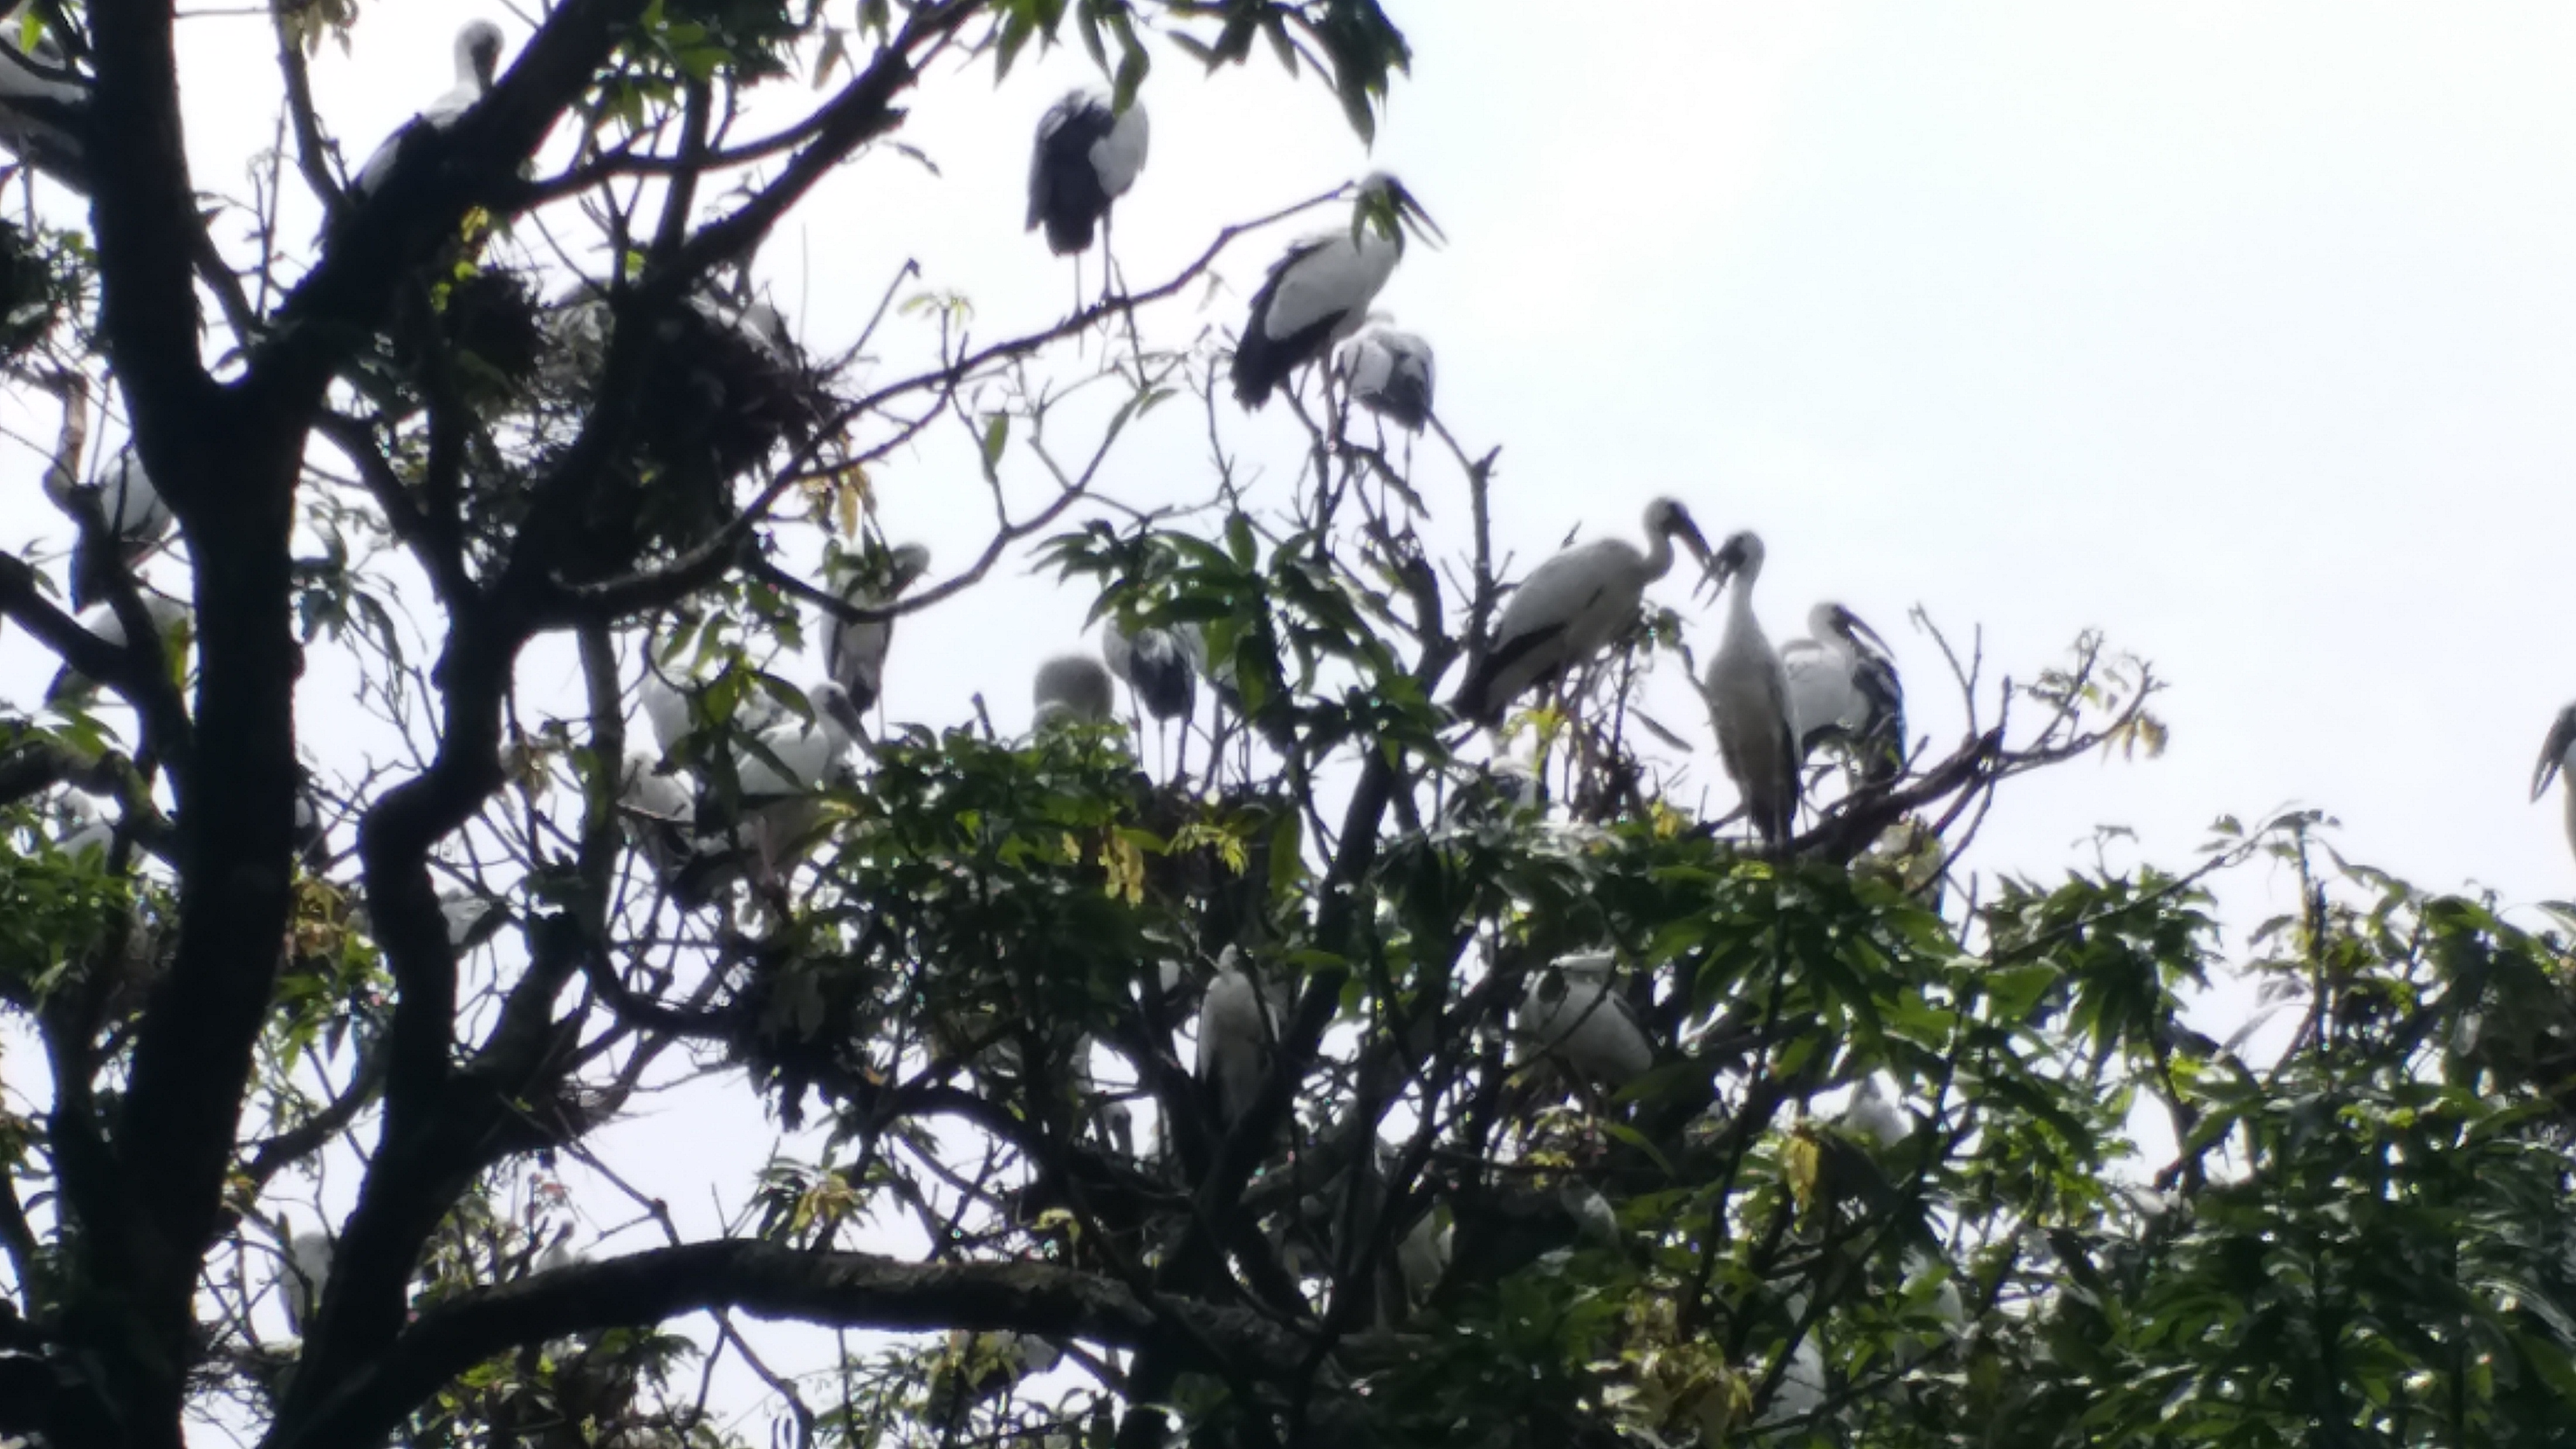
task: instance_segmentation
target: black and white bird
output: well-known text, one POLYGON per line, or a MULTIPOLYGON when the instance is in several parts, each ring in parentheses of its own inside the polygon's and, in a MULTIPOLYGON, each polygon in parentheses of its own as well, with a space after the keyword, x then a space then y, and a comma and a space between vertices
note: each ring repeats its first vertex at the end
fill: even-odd
POLYGON ((1411 195, 1393 176, 1379 171, 1360 182, 1350 225, 1306 237, 1292 245, 1273 266, 1255 295, 1233 359, 1231 374, 1236 397, 1246 408, 1259 409, 1293 371, 1328 356, 1335 345, 1363 325, 1371 302, 1385 285, 1402 256, 1408 232, 1417 231, 1436 241, 1446 239, 1411 195))
POLYGON ((492 88, 505 42, 501 28, 487 20, 476 19, 461 27, 454 42, 456 83, 389 136, 366 161, 350 188, 352 200, 365 200, 383 183, 407 140, 425 132, 439 132, 451 128, 492 88))
POLYGON ((1088 655, 1065 655, 1046 660, 1039 668, 1033 681, 1033 728, 1043 730, 1062 725, 1108 723, 1114 712, 1114 679, 1100 660, 1088 655))
POLYGON ((1786 675, 1779 652, 1770 644, 1753 611, 1750 594, 1763 566, 1764 548, 1758 536, 1746 530, 1727 538, 1712 564, 1711 581, 1728 592, 1727 615, 1719 649, 1705 672, 1703 687, 1724 764, 1765 847, 1777 850, 1791 838, 1799 802, 1801 756, 1794 737, 1786 675))
POLYGON ((1196 1052, 1197 1076, 1214 1089, 1220 1124, 1229 1129, 1253 1106, 1271 1067, 1277 1041, 1294 1001, 1284 987, 1259 985, 1243 964, 1237 948, 1227 947, 1219 971, 1207 989, 1198 1019, 1196 1052))
POLYGON ((2562 770, 2568 771, 2568 782, 2564 791, 2565 828, 2572 851, 2576 851, 2576 703, 2570 703, 2559 712, 2544 743, 2532 780, 2531 799, 2536 802, 2562 770))
POLYGON ((1489 727, 1499 726, 1507 706, 1535 684, 1556 682, 1587 663, 1635 623, 1646 586, 1669 572, 1674 559, 1673 541, 1678 538, 1704 565, 1712 562, 1708 545, 1683 504, 1661 497, 1647 507, 1643 521, 1650 548, 1644 552, 1622 539, 1604 538, 1569 548, 1544 561, 1515 589, 1498 618, 1488 651, 1453 699, 1453 708, 1464 718, 1489 727))
POLYGON ((64 50, 50 31, 40 34, 31 47, 21 41, 27 8, 23 2, 0 17, 0 144, 28 164, 77 186, 86 184, 79 137, 90 96, 90 86, 71 68, 64 50))
POLYGON ((112 572, 131 569, 172 533, 176 521, 131 449, 120 452, 95 481, 83 483, 81 475, 89 428, 87 378, 78 372, 67 370, 44 377, 39 384, 61 401, 64 413, 53 455, 40 482, 56 506, 85 528, 74 555, 70 593, 76 608, 105 596, 112 572), (103 536, 93 536, 88 527, 93 513, 103 536))
POLYGON ((1186 720, 1194 709, 1196 698, 1196 673, 1189 650, 1174 632, 1155 627, 1140 627, 1130 633, 1114 622, 1102 632, 1102 656, 1109 671, 1128 686, 1132 695, 1145 711, 1160 721, 1186 720))
MULTIPOLYGON (((880 698, 894 623, 892 619, 838 622, 826 639, 826 672, 843 690, 862 719, 880 698)), ((854 570, 844 585, 842 599, 861 608, 889 605, 930 569, 930 556, 926 546, 906 543, 889 551, 879 576, 854 570)))
POLYGON ((1890 651, 1873 629, 1840 603, 1829 601, 1816 604, 1808 615, 1810 637, 1788 641, 1780 649, 1793 727, 1802 759, 1827 743, 1841 748, 1860 782, 1875 787, 1895 779, 1903 770, 1907 747, 1902 688, 1890 651))
POLYGON ((1611 973, 1616 958, 1609 952, 1570 956, 1533 975, 1514 1017, 1514 1027, 1527 1043, 1522 1060, 1553 1059, 1600 1090, 1615 1091, 1651 1069, 1653 1048, 1625 1001, 1612 990, 1611 973))
POLYGON ((694 856, 695 800, 692 791, 678 776, 676 767, 665 765, 655 753, 641 748, 629 751, 617 800, 622 828, 631 845, 643 853, 665 888, 674 887, 694 856))
POLYGON ((1417 334, 1375 326, 1353 338, 1337 355, 1336 370, 1346 379, 1352 401, 1410 431, 1420 432, 1432 417, 1434 393, 1434 357, 1429 343, 1417 334))
POLYGON ((1029 203, 1025 230, 1044 228, 1050 250, 1058 256, 1085 252, 1093 243, 1096 228, 1107 220, 1116 201, 1130 190, 1146 163, 1150 139, 1149 117, 1141 100, 1133 97, 1123 114, 1115 108, 1113 95, 1097 87, 1072 89, 1045 112, 1037 126, 1029 176, 1029 203))

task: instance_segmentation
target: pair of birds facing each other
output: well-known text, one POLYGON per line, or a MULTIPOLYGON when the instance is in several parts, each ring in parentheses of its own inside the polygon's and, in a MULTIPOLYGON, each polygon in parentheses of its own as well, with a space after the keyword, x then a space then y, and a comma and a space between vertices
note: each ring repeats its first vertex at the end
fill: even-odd
POLYGON ((1728 598, 1720 647, 1701 682, 1725 764, 1763 840, 1775 847, 1787 839, 1799 800, 1801 774, 1808 751, 1838 737, 1864 742, 1871 753, 1863 777, 1874 785, 1893 778, 1903 759, 1902 689, 1882 640, 1849 610, 1828 602, 1810 612, 1816 636, 1775 650, 1753 611, 1751 595, 1766 555, 1759 535, 1740 531, 1712 551, 1684 504, 1660 497, 1644 513, 1645 550, 1621 538, 1602 538, 1567 548, 1544 561, 1515 589, 1497 619, 1489 645, 1452 701, 1458 715, 1489 728, 1498 727, 1510 703, 1540 684, 1554 687, 1599 655, 1634 625, 1647 587, 1671 572, 1677 541, 1702 562, 1704 580, 1728 598))

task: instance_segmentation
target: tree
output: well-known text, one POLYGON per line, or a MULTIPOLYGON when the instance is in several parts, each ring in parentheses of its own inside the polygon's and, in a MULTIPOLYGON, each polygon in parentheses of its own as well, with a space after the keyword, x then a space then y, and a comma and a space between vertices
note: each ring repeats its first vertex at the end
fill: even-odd
MULTIPOLYGON (((2226 832, 2191 872, 2109 867, 1974 889, 1960 862, 1998 790, 2066 760, 2161 744, 2151 674, 2094 639, 2018 686, 1944 643, 1967 728, 1851 785, 1820 763, 1803 832, 1773 855, 1683 801, 1687 743, 1647 709, 1646 680, 1692 662, 1680 618, 1651 604, 1619 646, 1515 713, 1529 769, 1493 762, 1435 701, 1481 658, 1512 570, 1486 536, 1498 452, 1391 444, 1314 372, 1284 396, 1307 441, 1296 459, 1244 457, 1217 340, 1173 344, 1167 316, 1256 221, 1217 230, 1196 263, 1023 334, 983 341, 963 299, 891 285, 864 335, 792 337, 752 286, 760 240, 855 156, 899 156, 906 107, 975 91, 933 63, 1079 40, 1125 102, 1166 40, 1214 70, 1265 48, 1331 85, 1364 136, 1406 47, 1374 3, 864 3, 848 32, 794 8, 569 0, 454 124, 413 128, 363 193, 343 185, 303 64, 352 13, 314 6, 275 19, 283 146, 247 204, 200 212, 180 144, 172 17, 141 6, 36 4, 20 23, 57 47, 9 132, 47 206, 7 236, 7 344, 27 391, 63 407, 54 473, 76 546, 0 561, 0 611, 76 674, 0 734, 0 994, 13 1018, 0 1431, 77 1449, 234 1432, 268 1445, 739 1443, 690 1372, 742 1363, 795 1443, 1165 1443, 2544 1443, 2571 1374, 2563 1092, 2571 1015, 2560 941, 2333 859, 2308 815, 2226 832), (888 724, 844 762, 838 700, 806 689, 810 635, 916 619, 1033 551, 1118 631, 1171 631, 1212 685, 1199 764, 1109 720, 1007 734, 986 720, 888 724), (693 1055, 728 1069, 693 1089, 778 1115, 792 1137, 727 1233, 690 1235, 670 1204, 635 1193, 639 1234, 572 1242, 560 1163, 618 1181, 591 1141, 693 1055), (2224 962, 2209 882, 2249 860, 2287 862, 2300 894, 2249 962, 2302 1023, 2276 1056, 2185 1028, 2184 993, 2224 962), (999 520, 982 555, 917 581, 869 515, 884 460, 945 429, 967 438, 999 520), (1123 507, 1108 463, 1131 430, 1184 415, 1211 440, 1203 510, 1123 507), (339 678, 413 758, 377 768, 285 724, 304 670, 339 678), (85 468, 90 401, 114 397, 177 541, 135 538, 118 467, 85 468), (832 1340, 817 1372, 773 1370, 735 1315, 909 1336, 832 1340), (1207 1001, 1231 1032, 1232 1092, 1194 1072, 1192 1022, 1207 1001), (1574 1035, 1629 1020, 1652 1064, 1603 1067, 1574 1035), (2127 1145, 2141 1103, 2172 1119, 2177 1150, 2146 1164, 2127 1145), (578 667, 568 690, 522 664, 560 639, 578 667), (292 242, 295 185, 326 220, 310 250, 292 242), (932 361, 871 374, 899 340, 932 361), (777 118, 795 76, 821 97, 777 118)), ((1395 225, 1324 197, 1325 225, 1395 225)))

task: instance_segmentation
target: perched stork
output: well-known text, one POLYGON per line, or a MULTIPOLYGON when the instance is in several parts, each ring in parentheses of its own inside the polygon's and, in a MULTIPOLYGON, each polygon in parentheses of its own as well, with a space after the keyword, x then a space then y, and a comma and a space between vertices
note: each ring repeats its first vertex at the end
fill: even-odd
POLYGON ((1869 626, 1841 604, 1829 601, 1816 604, 1808 616, 1810 637, 1788 641, 1780 650, 1792 723, 1802 760, 1823 743, 1839 745, 1862 784, 1879 787, 1895 779, 1903 770, 1907 745, 1901 682, 1886 644, 1869 626))
POLYGON ((1653 1048, 1625 1001, 1612 991, 1610 976, 1615 957, 1607 951, 1567 957, 1533 976, 1513 1019, 1516 1031, 1530 1042, 1524 1059, 1550 1058, 1603 1091, 1615 1091, 1652 1068, 1653 1048))
POLYGON ((473 951, 492 938, 510 918, 500 901, 472 890, 450 889, 439 891, 440 909, 452 950, 461 955, 473 951))
POLYGON ((1029 202, 1025 231, 1044 227, 1050 251, 1059 256, 1081 253, 1092 245, 1096 226, 1107 221, 1114 203, 1131 188, 1146 162, 1151 134, 1147 113, 1140 99, 1132 99, 1123 114, 1115 109, 1112 94, 1097 88, 1075 88, 1050 107, 1038 122, 1029 175, 1029 202))
POLYGON ((630 844, 645 855, 665 889, 674 887, 694 857, 695 801, 692 793, 654 753, 639 749, 629 752, 618 796, 621 824, 630 844))
POLYGON ((1033 682, 1033 727, 1042 730, 1069 723, 1096 724, 1109 722, 1114 712, 1114 682, 1108 669, 1099 660, 1088 655, 1064 655, 1047 660, 1040 667, 1033 682))
POLYGON ((284 1260, 276 1280, 291 1332, 301 1336, 317 1315, 332 1263, 334 1247, 328 1235, 318 1229, 292 1235, 287 1244, 284 1260))
MULTIPOLYGON (((827 638, 826 663, 828 676, 842 688, 855 711, 863 718, 881 696, 884 665, 888 655, 894 620, 840 621, 827 638)), ((841 598, 853 606, 865 608, 890 604, 930 569, 930 554, 920 543, 897 546, 888 554, 882 579, 854 570, 845 583, 841 598)))
POLYGON ((1673 540, 1679 538, 1704 565, 1712 563, 1708 545, 1683 504, 1661 497, 1647 507, 1643 521, 1650 548, 1643 552, 1622 539, 1604 538, 1564 550, 1540 564, 1514 592, 1500 614, 1486 654, 1452 701, 1460 716, 1491 728, 1499 725, 1510 703, 1536 683, 1560 681, 1610 644, 1636 621, 1646 586, 1668 573, 1674 559, 1673 540))
MULTIPOLYGON (((193 614, 185 603, 159 594, 143 592, 139 600, 161 640, 167 657, 175 657, 184 650, 193 627, 193 614)), ((129 643, 123 622, 109 602, 103 600, 80 611, 74 621, 111 648, 125 648, 129 643)), ((94 684, 66 663, 50 683, 45 697, 50 704, 86 694, 94 684)))
POLYGON ((1293 1002, 1284 988, 1259 986, 1241 963, 1240 952, 1228 946, 1219 973, 1209 985, 1202 1004, 1197 1027, 1197 1076, 1214 1089, 1220 1123, 1230 1130, 1252 1107, 1268 1074, 1280 1032, 1293 1002))
POLYGON ((1750 595, 1765 558, 1760 537, 1748 531, 1734 534, 1720 548, 1710 577, 1721 589, 1732 583, 1722 642, 1705 675, 1704 689, 1725 769, 1736 785, 1764 846, 1777 851, 1793 834, 1800 789, 1800 756, 1793 734, 1786 677, 1780 655, 1769 642, 1753 612, 1750 595))
POLYGON ((1259 409, 1292 371, 1328 355, 1335 344, 1362 326, 1368 308, 1401 259, 1408 230, 1418 230, 1436 242, 1446 238, 1400 182, 1380 171, 1360 182, 1350 226, 1316 234, 1294 243, 1273 266, 1255 295, 1230 370, 1237 399, 1247 408, 1259 409))
POLYGON ((1347 381, 1352 401, 1412 432, 1424 429, 1433 411, 1434 361, 1431 345, 1418 334, 1374 327, 1351 340, 1337 356, 1336 369, 1347 381))
POLYGON ((22 42, 28 7, 22 2, 0 17, 0 143, 26 163, 77 186, 86 184, 80 137, 90 96, 90 85, 73 70, 64 51, 49 29, 37 37, 31 47, 22 42))
MULTIPOLYGON (((1196 674, 1190 649, 1174 631, 1153 627, 1140 627, 1131 634, 1113 619, 1102 635, 1102 654, 1109 671, 1128 686, 1132 698, 1164 727, 1177 720, 1183 727, 1180 749, 1184 757, 1188 742, 1187 725, 1196 705, 1196 674)), ((1185 765, 1185 758, 1174 766, 1176 772, 1185 765)), ((1168 733, 1163 741, 1170 756, 1168 733)))
POLYGON ((734 758, 735 776, 748 817, 748 844, 754 851, 767 881, 775 882, 822 814, 814 795, 836 781, 845 768, 845 759, 864 729, 846 694, 836 682, 824 681, 807 686, 806 696, 812 719, 786 718, 763 729, 737 749, 734 758))
POLYGON ((41 478, 43 489, 56 506, 84 527, 72 561, 71 598, 77 608, 104 597, 111 574, 140 562, 174 530, 176 521, 131 449, 122 452, 93 482, 80 482, 88 432, 88 381, 81 373, 67 370, 42 378, 39 385, 62 401, 63 416, 52 458, 41 478), (92 509, 105 536, 93 537, 87 526, 92 509))
POLYGON ((2569 771, 2567 787, 2563 792, 2565 803, 2565 826, 2572 851, 2576 849, 2576 703, 2570 703, 2559 712, 2545 741, 2533 775, 2531 797, 2536 802, 2563 769, 2569 771))
POLYGON ((362 200, 373 194, 391 170, 406 140, 424 132, 439 132, 451 128, 492 88, 504 44, 503 32, 491 21, 476 19, 461 27, 454 42, 456 83, 383 141, 362 167, 350 189, 351 200, 362 200))

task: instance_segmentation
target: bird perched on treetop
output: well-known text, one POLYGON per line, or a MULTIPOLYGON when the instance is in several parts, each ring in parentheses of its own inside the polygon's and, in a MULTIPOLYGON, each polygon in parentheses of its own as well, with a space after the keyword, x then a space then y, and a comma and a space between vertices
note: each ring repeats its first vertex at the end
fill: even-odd
POLYGON ((456 83, 393 133, 369 157, 350 186, 351 200, 362 200, 373 194, 391 171, 404 144, 413 136, 452 128, 492 87, 505 41, 499 26, 478 18, 462 26, 454 42, 456 83))
POLYGON ((1712 567, 1710 581, 1722 589, 1732 583, 1721 647, 1706 671, 1703 687, 1724 764, 1765 847, 1778 850, 1793 834, 1800 793, 1800 755, 1793 736, 1786 677, 1779 653, 1771 645, 1753 613, 1750 595, 1765 558, 1761 539, 1746 530, 1725 540, 1712 567))
POLYGON ((1115 202, 1131 188, 1146 162, 1150 140, 1149 120, 1141 99, 1132 98, 1123 113, 1116 109, 1110 92, 1089 87, 1071 90, 1047 110, 1038 122, 1029 175, 1026 231, 1044 227, 1050 251, 1060 256, 1083 252, 1092 245, 1096 226, 1107 219, 1115 202))
POLYGON ((1794 734, 1802 760, 1822 744, 1841 746, 1853 771, 1865 785, 1883 785, 1903 771, 1907 746, 1901 682, 1886 644, 1869 626, 1841 604, 1829 601, 1816 604, 1809 614, 1810 637, 1788 641, 1780 649, 1794 734))
POLYGON ((1534 684, 1556 680, 1587 663, 1635 622, 1646 585, 1668 573, 1674 558, 1673 540, 1679 538, 1704 564, 1711 561, 1708 545, 1683 504, 1661 497, 1648 505, 1643 520, 1650 547, 1645 553, 1622 539, 1605 538, 1568 548, 1543 562, 1514 590, 1499 616, 1487 651, 1452 703, 1461 716, 1489 727, 1497 726, 1510 703, 1534 684))

